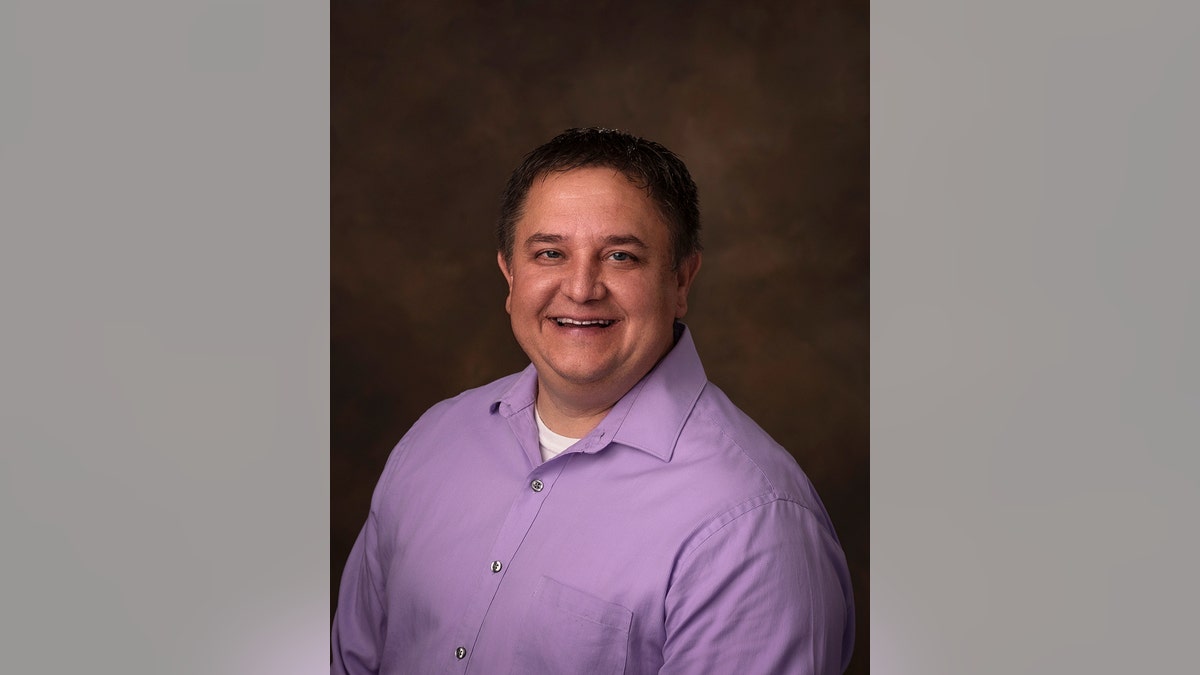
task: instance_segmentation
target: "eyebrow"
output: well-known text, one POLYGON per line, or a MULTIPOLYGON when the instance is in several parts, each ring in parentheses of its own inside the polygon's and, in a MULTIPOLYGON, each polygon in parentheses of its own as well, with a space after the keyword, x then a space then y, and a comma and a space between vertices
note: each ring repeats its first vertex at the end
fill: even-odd
POLYGON ((637 237, 633 235, 610 235, 604 239, 606 245, 613 246, 629 246, 638 247, 646 250, 650 247, 637 237))
MULTIPOLYGON (((610 235, 604 238, 603 243, 607 246, 630 246, 645 249, 651 248, 638 237, 630 234, 624 235, 610 235)), ((525 243, 526 247, 545 244, 560 245, 566 242, 567 238, 563 235, 544 233, 535 233, 526 239, 525 243)))
POLYGON ((540 244, 562 244, 565 240, 565 236, 543 233, 535 233, 525 240, 525 246, 528 247, 540 244))

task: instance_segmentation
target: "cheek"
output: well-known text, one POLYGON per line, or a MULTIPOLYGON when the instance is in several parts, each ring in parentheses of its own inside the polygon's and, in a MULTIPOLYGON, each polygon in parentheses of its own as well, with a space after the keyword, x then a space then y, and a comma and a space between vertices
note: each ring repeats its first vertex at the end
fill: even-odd
POLYGON ((682 296, 674 284, 670 284, 659 278, 624 290, 624 296, 636 305, 642 313, 657 316, 665 314, 675 314, 678 310, 682 296))
POLYGON ((506 302, 506 307, 511 315, 514 311, 520 313, 526 313, 535 311, 544 304, 549 293, 546 283, 542 280, 526 278, 519 281, 515 281, 510 287, 509 295, 506 302))

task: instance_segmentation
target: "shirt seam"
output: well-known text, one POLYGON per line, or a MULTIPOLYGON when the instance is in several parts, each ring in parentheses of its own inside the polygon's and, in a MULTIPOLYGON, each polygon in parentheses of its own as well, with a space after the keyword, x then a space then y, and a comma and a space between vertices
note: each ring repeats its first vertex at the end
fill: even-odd
POLYGON ((807 505, 793 498, 770 492, 757 495, 741 502, 709 519, 705 529, 714 525, 719 522, 720 524, 697 541, 687 547, 679 559, 679 566, 686 564, 707 543, 715 536, 727 527, 753 512, 766 506, 781 502, 792 504, 812 517, 816 516, 807 505), (720 522, 725 516, 729 516, 727 520, 720 522))
POLYGON ((714 425, 724 438, 728 440, 749 463, 755 467, 764 483, 768 488, 768 492, 783 497, 788 496, 781 493, 774 482, 770 478, 757 461, 747 453, 740 443, 728 433, 726 429, 714 415, 709 410, 705 410, 702 414, 714 425))
MULTIPOLYGON (((387 605, 384 598, 384 594, 380 591, 378 583, 371 572, 370 565, 367 563, 367 577, 375 597, 376 601, 383 610, 385 617, 387 605)), ((373 510, 369 515, 375 534, 376 542, 379 538, 378 515, 373 510)), ((384 566, 381 563, 379 566, 381 574, 385 574, 384 566)), ((376 549, 377 562, 382 562, 378 560, 379 547, 377 543, 376 549)))
MULTIPOLYGON (((686 547, 679 560, 679 565, 685 563, 716 534, 747 514, 766 505, 781 501, 793 504, 815 517, 810 506, 797 499, 780 491, 762 468, 727 431, 724 427, 709 410, 703 410, 702 414, 738 452, 743 457, 756 469, 767 489, 765 491, 748 498, 727 509, 716 514, 705 523, 704 530, 720 522, 720 525, 699 540, 686 547), (728 516, 725 522, 720 521, 728 516)), ((699 412, 696 408, 700 406, 698 398, 692 409, 692 413, 699 412)))
MULTIPOLYGON (((406 460, 410 450, 412 432, 422 432, 419 428, 427 415, 423 415, 413 425, 409 432, 399 440, 386 461, 377 487, 378 495, 373 495, 367 521, 374 523, 376 545, 375 549, 376 561, 380 569, 380 573, 386 578, 387 572, 385 568, 389 566, 394 550, 393 542, 384 540, 380 533, 380 511, 394 485, 400 465, 406 460)), ((368 575, 377 602, 386 609, 386 595, 379 585, 383 580, 377 580, 368 575)))

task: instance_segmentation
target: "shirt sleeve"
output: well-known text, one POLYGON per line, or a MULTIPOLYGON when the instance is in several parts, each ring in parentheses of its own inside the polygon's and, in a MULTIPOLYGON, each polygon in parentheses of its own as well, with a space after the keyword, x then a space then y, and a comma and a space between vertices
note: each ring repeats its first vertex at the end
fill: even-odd
POLYGON ((713 525, 680 558, 666 601, 666 637, 662 675, 677 673, 708 673, 836 675, 845 671, 850 659, 854 638, 853 602, 847 566, 841 548, 826 521, 799 503, 773 499, 762 504, 749 504, 713 525))
POLYGON ((331 675, 372 675, 379 672, 386 624, 386 616, 381 587, 382 572, 379 555, 375 512, 372 510, 350 553, 340 583, 337 609, 333 621, 331 633, 331 675))

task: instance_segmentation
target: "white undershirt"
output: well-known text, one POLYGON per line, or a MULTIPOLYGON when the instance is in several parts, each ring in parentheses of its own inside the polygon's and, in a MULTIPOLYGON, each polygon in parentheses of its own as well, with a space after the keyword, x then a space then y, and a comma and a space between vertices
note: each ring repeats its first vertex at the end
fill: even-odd
POLYGON ((543 462, 547 461, 571 446, 580 439, 567 437, 554 432, 545 425, 535 405, 535 416, 538 429, 539 448, 543 462))

